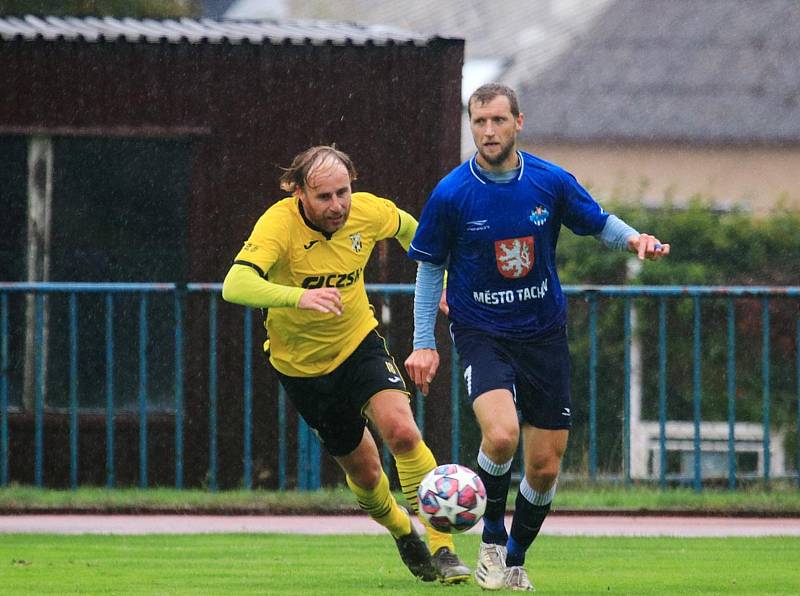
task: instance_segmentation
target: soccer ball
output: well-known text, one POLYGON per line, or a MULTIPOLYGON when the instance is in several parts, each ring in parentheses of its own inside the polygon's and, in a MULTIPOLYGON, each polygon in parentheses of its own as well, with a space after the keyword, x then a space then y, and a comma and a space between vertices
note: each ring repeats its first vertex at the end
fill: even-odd
POLYGON ((433 528, 443 533, 461 533, 473 527, 483 516, 486 506, 486 490, 478 474, 466 467, 455 463, 437 466, 424 477, 418 488, 419 515, 433 528))

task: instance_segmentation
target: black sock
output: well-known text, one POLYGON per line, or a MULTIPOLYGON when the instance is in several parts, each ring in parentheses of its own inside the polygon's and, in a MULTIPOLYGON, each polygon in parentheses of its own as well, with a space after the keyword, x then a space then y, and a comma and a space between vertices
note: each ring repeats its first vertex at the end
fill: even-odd
POLYGON ((483 483, 487 493, 487 504, 485 513, 483 518, 484 522, 482 541, 488 544, 496 544, 505 545, 508 537, 504 522, 506 510, 506 506, 511 474, 510 468, 503 475, 497 476, 490 474, 478 464, 477 472, 483 483))
POLYGON ((543 506, 534 505, 524 497, 520 491, 516 499, 515 505, 516 509, 512 520, 511 535, 507 545, 508 549, 506 562, 507 566, 520 566, 524 564, 526 552, 537 536, 545 519, 551 508, 551 503, 543 506))

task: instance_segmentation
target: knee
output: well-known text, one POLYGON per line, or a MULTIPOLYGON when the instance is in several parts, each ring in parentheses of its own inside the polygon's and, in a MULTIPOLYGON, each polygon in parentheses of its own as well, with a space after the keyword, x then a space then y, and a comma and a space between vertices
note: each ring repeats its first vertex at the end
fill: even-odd
POLYGON ((519 431, 518 427, 510 428, 504 428, 498 426, 484 431, 483 436, 483 444, 484 450, 495 462, 503 462, 507 461, 513 457, 516 451, 519 440, 519 431))
POLYGON ((538 491, 542 492, 550 489, 557 480, 559 471, 559 459, 551 459, 528 463, 525 467, 525 474, 531 486, 538 491))
POLYGON ((388 431, 384 433, 383 439, 392 454, 397 454, 409 452, 415 448, 421 439, 421 436, 415 424, 403 422, 393 425, 388 431))

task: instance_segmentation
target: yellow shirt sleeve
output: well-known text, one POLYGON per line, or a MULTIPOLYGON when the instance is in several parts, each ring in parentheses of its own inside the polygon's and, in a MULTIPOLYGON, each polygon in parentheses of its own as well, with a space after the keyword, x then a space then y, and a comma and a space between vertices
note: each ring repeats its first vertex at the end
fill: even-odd
POLYGON ((287 231, 290 227, 290 219, 282 202, 268 209, 258 220, 245 244, 234 259, 234 263, 242 262, 254 266, 256 270, 262 277, 266 277, 272 267, 287 251, 287 231))
POLYGON ((230 302, 256 308, 296 307, 305 288, 280 284, 269 281, 267 277, 274 264, 286 254, 287 231, 291 222, 287 201, 280 201, 261 216, 251 232, 250 236, 236 257, 223 283, 223 299, 230 302))
POLYGON ((411 215, 403 210, 398 208, 397 210, 399 217, 399 228, 395 236, 397 240, 407 252, 412 241, 416 231, 418 223, 416 219, 411 215))
POLYGON ((262 277, 253 267, 241 264, 234 264, 227 274, 223 283, 222 295, 224 300, 234 303, 255 308, 296 307, 304 291, 304 288, 286 286, 270 282, 262 277))

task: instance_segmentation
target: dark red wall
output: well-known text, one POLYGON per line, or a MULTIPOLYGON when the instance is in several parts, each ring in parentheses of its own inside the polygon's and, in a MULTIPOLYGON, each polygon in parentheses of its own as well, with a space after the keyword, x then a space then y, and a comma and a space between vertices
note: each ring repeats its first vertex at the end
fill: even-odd
MULTIPOLYGON (((460 146, 460 95, 463 41, 433 39, 426 45, 282 45, 37 41, 0 42, 0 134, 190 138, 194 155, 185 236, 188 259, 188 281, 219 283, 259 215, 283 195, 278 186, 279 167, 288 165, 295 154, 313 144, 334 143, 352 156, 361 175, 354 187, 388 197, 416 216, 437 180, 458 163, 460 146)), ((242 308, 219 302, 219 471, 221 488, 240 485, 242 473, 242 308)), ((190 296, 187 303, 186 373, 186 485, 202 485, 208 466, 208 339, 207 296, 190 296)), ((277 384, 259 352, 254 355, 255 405, 254 452, 256 484, 274 488, 277 482, 277 384)), ((449 372, 446 365, 426 406, 426 438, 441 461, 450 456, 449 372)), ((393 241, 375 252, 366 282, 413 283, 415 266, 393 241)), ((412 332, 410 299, 393 299, 393 329, 387 332, 399 363, 409 353, 412 332)), ((171 441, 158 439, 159 427, 151 431, 165 450, 150 465, 172 469, 171 441)), ((293 425, 290 431, 290 483, 296 442, 293 425)), ((323 477, 329 482, 341 478, 328 461, 323 477)), ((256 319, 253 345, 258 349, 264 336, 256 319)), ((170 474, 154 472, 152 478, 169 478, 170 474)), ((63 478, 52 478, 52 484, 63 484, 63 478)))

